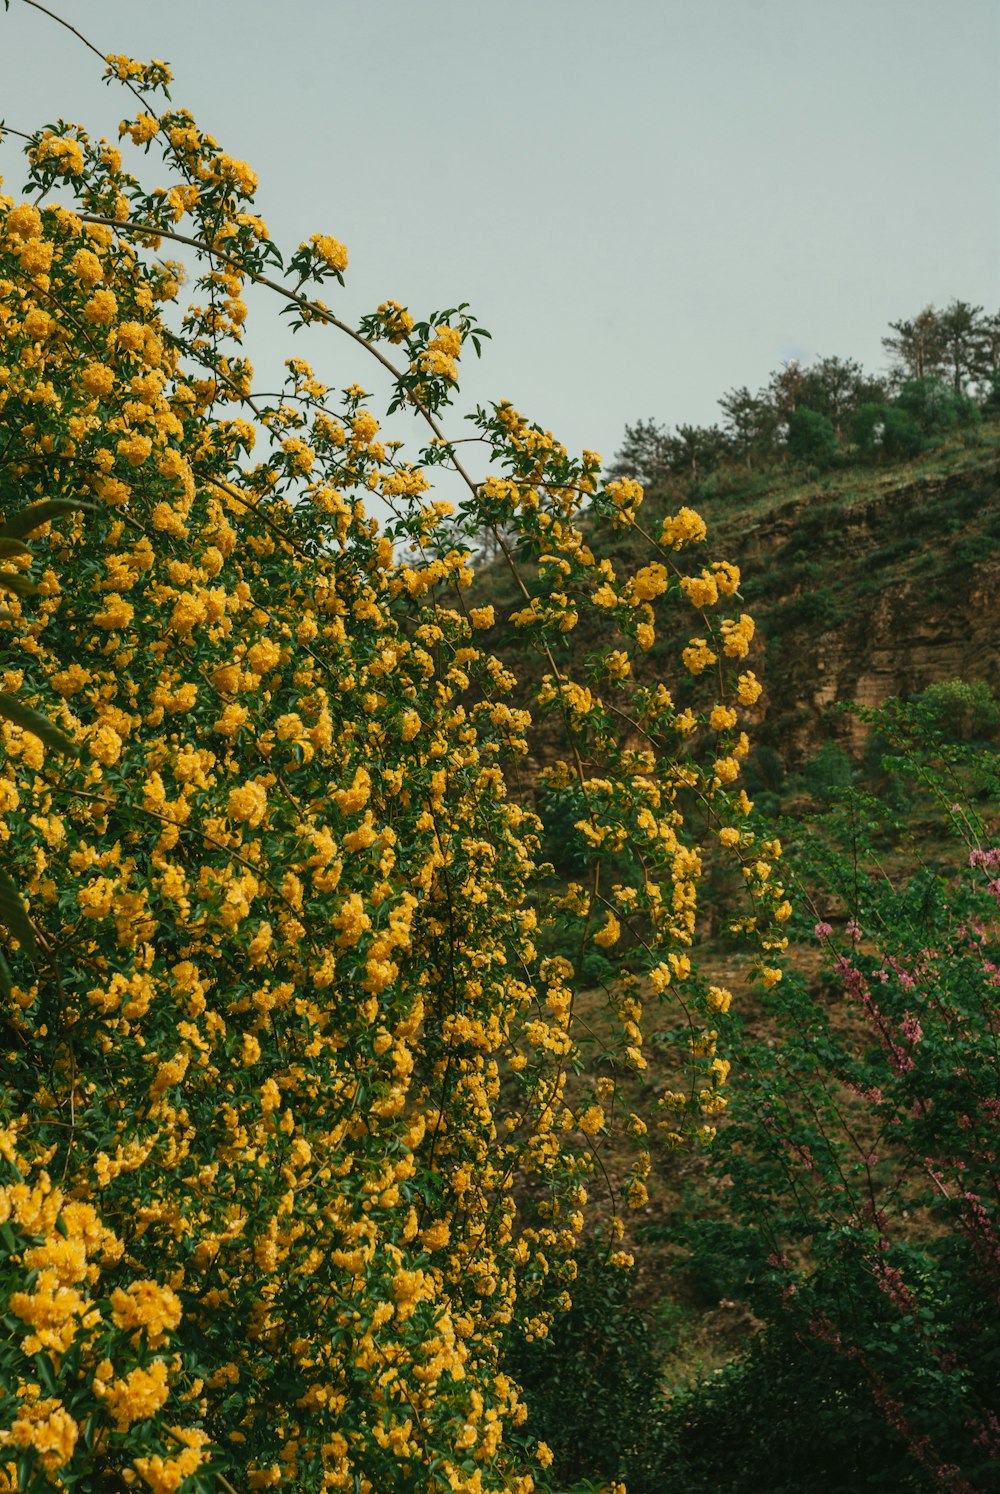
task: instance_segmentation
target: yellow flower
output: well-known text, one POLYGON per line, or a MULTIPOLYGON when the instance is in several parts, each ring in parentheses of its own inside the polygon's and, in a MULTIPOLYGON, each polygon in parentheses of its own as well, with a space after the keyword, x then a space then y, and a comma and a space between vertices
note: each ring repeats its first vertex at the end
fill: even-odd
POLYGON ((629 600, 634 605, 657 598, 667 590, 668 578, 666 567, 657 561, 640 569, 628 584, 626 590, 629 600))
POLYGON ((461 329, 444 324, 435 328, 435 335, 428 345, 429 349, 438 349, 453 359, 459 355, 462 345, 463 337, 461 329))
POLYGON ((110 1381, 101 1377, 101 1370, 112 1371, 111 1362, 106 1360, 99 1366, 94 1382, 94 1391, 107 1405, 119 1433, 124 1432, 136 1421, 150 1418, 164 1405, 168 1397, 167 1367, 163 1360, 155 1360, 148 1368, 136 1367, 122 1379, 110 1381))
POLYGON ((76 894, 77 905, 85 916, 96 919, 103 919, 113 908, 118 885, 118 881, 100 876, 79 889, 76 894))
POLYGON ((116 730, 109 725, 100 725, 92 734, 88 743, 88 750, 95 760, 106 766, 114 766, 120 760, 123 746, 122 739, 116 730))
POLYGON ((383 319, 389 342, 398 343, 403 341, 413 329, 414 321, 412 316, 396 302, 390 300, 381 304, 378 308, 378 313, 383 319))
POLYGON ((366 769, 360 766, 355 772, 351 788, 333 791, 332 797, 342 814, 353 814, 363 809, 369 801, 371 790, 371 779, 366 769))
POLYGON ((741 579, 741 574, 738 567, 727 561, 718 561, 713 563, 712 570, 720 593, 731 597, 738 591, 741 579))
POLYGON ((103 279, 103 269, 100 259, 93 251, 86 249, 78 249, 70 262, 70 269, 79 281, 87 288, 91 288, 103 279))
POLYGON ((713 605, 718 599, 719 592, 715 577, 707 571, 703 571, 699 577, 685 577, 681 578, 680 584, 692 605, 700 609, 713 605))
POLYGON ((595 943, 604 948, 610 948, 619 941, 621 934, 621 925, 612 910, 607 910, 604 926, 592 936, 595 943))
POLYGON ((112 1319, 116 1326, 128 1331, 144 1329, 151 1347, 159 1347, 168 1332, 174 1330, 181 1321, 181 1308, 179 1299, 169 1286, 149 1280, 141 1280, 132 1283, 126 1291, 116 1287, 111 1297, 112 1319))
POLYGON ((600 1132, 605 1124, 605 1112, 600 1105, 593 1104, 588 1107, 578 1119, 578 1127, 585 1135, 594 1136, 600 1132))
POLYGON ((230 791, 227 803, 227 812, 231 820, 244 823, 254 828, 261 824, 267 811, 267 796, 265 788, 258 782, 252 781, 230 791))
POLYGON ((118 442, 116 449, 119 455, 126 459, 132 465, 142 465, 148 458, 152 449, 152 442, 150 437, 133 432, 131 436, 121 438, 118 442))
POLYGON ((740 658, 746 657, 755 632, 755 625, 752 618, 743 613, 738 620, 727 619, 722 622, 722 631, 724 639, 724 651, 729 657, 740 658))
POLYGON ((39 143, 34 152, 34 159, 39 163, 54 162, 62 175, 79 175, 84 171, 85 161, 82 146, 78 140, 70 138, 61 138, 48 133, 39 143))
POLYGON ((726 988, 710 986, 706 995, 706 1004, 710 1011, 721 1014, 725 1013, 729 1010, 732 1000, 732 993, 726 988))
POLYGON ((717 656, 704 640, 700 638, 694 638, 682 652, 682 658, 685 665, 691 674, 697 676, 717 662, 717 656))
POLYGON ((248 1067, 258 1062, 261 1056, 261 1047, 257 1038, 251 1034, 245 1034, 242 1041, 240 1060, 243 1065, 248 1067))
POLYGON ((279 645, 271 639, 262 639, 250 648, 247 655, 247 662, 255 674, 262 675, 275 669, 280 661, 281 651, 279 645))
POLYGON ((122 134, 127 132, 134 144, 139 145, 145 144, 154 138, 159 131, 159 120, 147 113, 141 113, 131 126, 121 126, 119 133, 122 134))
POLYGON ((8 232, 24 240, 36 239, 40 236, 42 227, 41 214, 33 204, 23 203, 12 209, 8 214, 5 225, 8 232))
POLYGON ((348 263, 348 252, 345 246, 335 238, 326 235, 312 234, 310 241, 318 258, 329 268, 340 273, 346 270, 348 263))
POLYGON ((114 386, 114 375, 112 369, 103 363, 91 362, 85 366, 81 376, 81 382, 84 388, 88 393, 100 396, 109 394, 114 386))
POLYGON ((56 1398, 36 1399, 22 1390, 18 1395, 24 1398, 5 1437, 9 1447, 34 1449, 44 1470, 49 1473, 56 1473, 71 1461, 79 1435, 78 1424, 61 1403, 56 1398))
POLYGON ((109 630, 122 631, 130 625, 136 613, 132 604, 119 594, 111 594, 101 610, 93 615, 93 621, 97 627, 109 630))
POLYGON ((718 704, 711 712, 709 718, 709 723, 713 730, 720 732, 732 729, 737 724, 737 714, 735 710, 718 704))
POLYGON ((28 312, 24 319, 23 326, 25 332, 29 338, 40 341, 46 339, 50 334, 54 325, 52 316, 46 311, 40 308, 34 308, 28 312))
POLYGON ((84 319, 92 325, 101 326, 110 326, 117 314, 118 305, 116 295, 109 289, 102 289, 95 292, 84 308, 84 319))
POLYGON ((39 240, 31 240, 24 243, 18 254, 19 263, 23 271, 28 275, 33 277, 47 274, 51 268, 53 256, 53 247, 51 243, 39 240))
POLYGON ((687 543, 704 541, 707 531, 705 523, 698 514, 689 508, 683 506, 675 517, 665 519, 661 530, 660 543, 677 550, 687 543))

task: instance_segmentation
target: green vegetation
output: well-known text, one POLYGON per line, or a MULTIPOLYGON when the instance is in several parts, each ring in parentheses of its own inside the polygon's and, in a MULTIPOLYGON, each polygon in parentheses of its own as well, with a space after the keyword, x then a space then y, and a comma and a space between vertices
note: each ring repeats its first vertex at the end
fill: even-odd
POLYGON ((886 375, 869 375, 856 360, 829 356, 804 366, 795 359, 781 365, 755 395, 746 387, 731 390, 718 400, 724 418, 722 426, 680 426, 673 432, 649 419, 630 426, 612 468, 613 475, 630 475, 652 488, 668 478, 694 481, 727 469, 766 470, 785 455, 817 472, 853 460, 891 463, 915 458, 927 445, 956 430, 971 438, 984 415, 995 414, 1000 403, 1000 313, 986 314, 984 309, 956 299, 941 311, 930 305, 912 320, 892 323, 883 343, 891 359, 886 375))
MULTIPOLYGON (((872 750, 859 766, 831 742, 807 766, 808 798, 791 786, 765 748, 756 751, 752 773, 791 793, 799 808, 781 823, 797 898, 783 980, 740 1016, 731 1113, 703 1169, 678 1193, 666 1223, 636 1229, 645 1266, 632 1287, 583 1256, 573 1308, 513 1363, 530 1396, 530 1432, 553 1448, 555 1489, 607 1488, 617 1476, 632 1494, 873 1489, 987 1489, 995 1471, 1000 1355, 1000 1259, 996 1247, 998 1060, 999 756, 995 748, 956 741, 967 729, 940 730, 942 703, 973 700, 993 725, 996 701, 956 680, 916 705, 865 713, 872 750), (905 812, 874 788, 889 778, 905 786, 905 812), (714 1339, 698 1342, 696 1324, 715 1323, 714 1339), (649 1263, 661 1247, 659 1279, 649 1263)), ((669 1191, 678 1154, 663 1149, 655 1169, 669 1191)))
POLYGON ((1000 1455, 1000 720, 993 635, 1000 396, 998 319, 962 301, 892 324, 885 378, 839 357, 783 366, 762 390, 723 396, 724 426, 633 427, 610 474, 501 401, 475 411, 474 477, 445 431, 463 353, 488 336, 463 304, 419 319, 391 300, 349 327, 322 301, 344 282, 347 248, 322 232, 283 253, 252 211, 257 177, 171 103, 165 63, 104 59, 142 112, 121 125, 122 153, 64 121, 25 137, 29 202, 0 196, 0 656, 0 1034, 0 1494, 149 1487, 161 1494, 284 1487, 308 1494, 529 1494, 545 1488, 620 1494, 989 1487, 1000 1455), (388 378, 384 408, 418 420, 417 441, 384 440, 361 383, 332 391, 296 356, 278 393, 263 393, 241 353, 248 287, 280 294, 296 332, 338 330, 388 378), (197 303, 179 306, 181 267, 158 252, 177 239, 190 251, 197 303), (432 496, 440 466, 465 483, 457 504, 432 496), (484 533, 505 568, 470 563, 484 533), (382 528, 365 507, 375 493, 394 514, 382 528))

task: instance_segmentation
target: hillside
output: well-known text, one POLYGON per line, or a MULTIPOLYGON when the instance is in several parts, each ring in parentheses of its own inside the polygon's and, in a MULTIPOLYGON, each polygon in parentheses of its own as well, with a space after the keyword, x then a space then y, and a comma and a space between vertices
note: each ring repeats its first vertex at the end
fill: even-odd
MULTIPOLYGON (((729 488, 713 480, 699 486, 674 479, 648 489, 642 513, 648 531, 662 515, 686 503, 696 507, 708 525, 712 553, 734 560, 742 570, 741 595, 758 626, 751 660, 765 686, 752 723, 754 743, 776 749, 789 772, 803 767, 831 733, 856 754, 864 729, 849 717, 830 723, 827 708, 836 703, 878 704, 891 696, 910 697, 941 680, 981 680, 1000 691, 1000 661, 993 643, 1000 564, 1000 423, 983 426, 974 445, 955 440, 913 460, 875 468, 855 465, 811 480, 792 464, 765 474, 733 473, 729 488)), ((519 601, 501 561, 478 572, 478 596, 493 601, 499 621, 489 640, 498 653, 515 661, 522 683, 539 669, 506 620, 519 601)), ((678 654, 681 638, 663 630, 649 653, 635 660, 636 678, 663 680, 684 697, 678 654)), ((603 535, 585 523, 588 541, 598 558, 608 555, 625 575, 654 558, 638 535, 603 535)), ((596 651, 602 641, 592 622, 559 639, 567 661, 596 651)), ((546 757, 544 733, 536 743, 539 756, 546 757)), ((531 566, 523 570, 530 589, 531 566)))
MULTIPOLYGON (((956 447, 926 459, 860 479, 855 473, 808 488, 778 491, 747 511, 709 516, 723 546, 743 566, 745 598, 758 624, 763 645, 761 676, 766 682, 757 737, 778 749, 791 767, 816 751, 825 711, 831 703, 854 701, 875 706, 890 696, 911 696, 940 681, 960 678, 1000 685, 1000 669, 993 638, 1000 553, 1000 440, 995 429, 975 448, 956 447)), ((841 728, 849 734, 860 729, 848 719, 841 728)))

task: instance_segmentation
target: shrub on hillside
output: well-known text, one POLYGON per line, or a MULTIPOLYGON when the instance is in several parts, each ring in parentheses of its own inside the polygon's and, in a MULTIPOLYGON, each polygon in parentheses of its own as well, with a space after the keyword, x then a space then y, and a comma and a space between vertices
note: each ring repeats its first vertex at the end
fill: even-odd
POLYGON ((836 457, 838 446, 836 430, 832 421, 826 416, 806 407, 800 407, 789 416, 787 445, 790 455, 799 463, 822 470, 830 466, 836 457))
POLYGON ((956 679, 940 681, 928 687, 918 699, 930 714, 933 724, 946 736, 958 742, 993 736, 1000 725, 1000 705, 988 681, 956 679))
POLYGON ((547 1443, 554 1455, 552 1473, 559 1486, 570 1486, 580 1479, 625 1481, 630 1494, 661 1494, 670 1461, 664 1435, 666 1408, 653 1328, 634 1302, 630 1277, 608 1271, 600 1250, 593 1247, 578 1256, 579 1272, 573 1288, 573 1307, 556 1319, 547 1337, 512 1345, 504 1368, 523 1387, 529 1412, 524 1432, 547 1443))
POLYGON ((885 412, 881 440, 881 449, 888 459, 894 461, 908 460, 918 455, 923 450, 926 443, 921 426, 911 413, 904 409, 889 406, 885 412))
POLYGON ((854 766, 850 756, 840 744, 833 741, 825 741, 804 768, 803 775, 806 787, 815 798, 826 801, 836 796, 838 792, 849 788, 854 780, 854 766))

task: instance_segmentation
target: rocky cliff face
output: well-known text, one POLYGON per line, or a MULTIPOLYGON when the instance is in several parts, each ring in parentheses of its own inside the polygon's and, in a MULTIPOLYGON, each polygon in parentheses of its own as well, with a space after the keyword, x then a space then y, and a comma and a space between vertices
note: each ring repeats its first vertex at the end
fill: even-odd
MULTIPOLYGON (((884 479, 875 493, 831 502, 800 500, 779 506, 740 533, 734 522, 729 546, 744 567, 746 597, 761 634, 758 660, 766 687, 754 735, 779 749, 789 765, 811 755, 827 730, 822 725, 826 709, 834 703, 878 704, 891 696, 912 696, 936 682, 950 679, 985 680, 1000 694, 1000 471, 994 452, 982 452, 947 475, 923 480, 884 479)), ((847 745, 860 746, 865 730, 854 718, 844 717, 833 733, 847 745)))
MULTIPOLYGON (((704 502, 683 490, 649 494, 650 523, 690 502, 708 522, 711 554, 740 564, 744 605, 758 624, 751 662, 766 688, 748 724, 753 741, 776 748, 789 771, 800 768, 831 735, 854 752, 862 748, 865 728, 849 714, 828 720, 829 707, 839 703, 879 704, 891 696, 909 697, 944 679, 985 680, 1000 694, 1000 428, 994 428, 974 447, 937 452, 916 463, 882 472, 858 469, 805 487, 792 471, 769 491, 744 500, 735 495, 704 502)), ((682 609, 664 609, 655 649, 635 660, 635 678, 684 689, 684 671, 678 660, 692 622, 682 609)), ((521 680, 524 704, 543 665, 524 649, 516 630, 499 622, 490 642, 521 680)), ((594 533, 587 537, 597 555, 611 553, 621 574, 629 574, 651 558, 640 539, 594 533)), ((521 602, 502 564, 480 573, 481 599, 495 602, 498 619, 505 619, 521 602)), ((533 735, 533 756, 524 766, 526 781, 549 756, 561 752, 540 721, 533 735)), ((599 631, 582 625, 561 642, 569 654, 591 655, 603 646, 599 631)))

